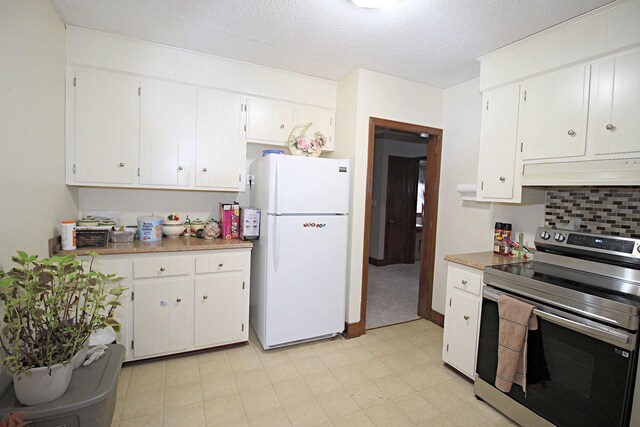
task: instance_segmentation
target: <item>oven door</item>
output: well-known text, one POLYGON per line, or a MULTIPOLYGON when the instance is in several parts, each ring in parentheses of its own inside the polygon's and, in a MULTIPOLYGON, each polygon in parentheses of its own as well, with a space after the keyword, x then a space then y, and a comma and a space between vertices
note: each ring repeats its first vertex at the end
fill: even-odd
MULTIPOLYGON (((533 302, 516 295, 510 295, 537 307, 534 311, 538 316, 539 330, 529 332, 528 339, 527 396, 519 385, 514 385, 507 395, 543 418, 559 426, 628 426, 637 355, 635 335, 623 330, 614 329, 554 308, 533 302)), ((477 363, 477 375, 488 384, 494 385, 497 366, 499 323, 497 297, 505 292, 486 285, 483 296, 477 363)))

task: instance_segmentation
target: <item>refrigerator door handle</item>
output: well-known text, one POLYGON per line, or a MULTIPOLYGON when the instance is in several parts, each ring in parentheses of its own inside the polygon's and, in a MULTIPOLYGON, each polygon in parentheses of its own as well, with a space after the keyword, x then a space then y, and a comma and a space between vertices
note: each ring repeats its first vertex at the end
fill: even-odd
POLYGON ((275 167, 275 183, 274 187, 275 195, 275 206, 274 213, 279 215, 280 211, 279 209, 280 205, 280 175, 279 171, 278 162, 276 158, 275 167))
POLYGON ((278 271, 279 264, 280 246, 280 235, 278 227, 278 215, 273 215, 274 225, 273 229, 274 235, 274 240, 273 238, 274 244, 274 272, 278 271))

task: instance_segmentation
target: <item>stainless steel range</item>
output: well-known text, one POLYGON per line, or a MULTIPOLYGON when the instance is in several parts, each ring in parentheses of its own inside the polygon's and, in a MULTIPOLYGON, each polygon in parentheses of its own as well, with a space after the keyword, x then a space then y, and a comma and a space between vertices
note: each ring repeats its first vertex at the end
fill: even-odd
POLYGON ((484 284, 476 379, 474 387, 475 394, 522 425, 595 426, 640 426, 640 382, 637 378, 638 350, 638 333, 640 318, 640 240, 590 234, 539 227, 535 242, 538 251, 534 261, 523 264, 490 266, 484 270, 484 284), (538 331, 529 331, 529 342, 526 397, 519 385, 506 394, 494 387, 496 373, 499 323, 497 300, 503 293, 533 305, 539 322, 538 331))

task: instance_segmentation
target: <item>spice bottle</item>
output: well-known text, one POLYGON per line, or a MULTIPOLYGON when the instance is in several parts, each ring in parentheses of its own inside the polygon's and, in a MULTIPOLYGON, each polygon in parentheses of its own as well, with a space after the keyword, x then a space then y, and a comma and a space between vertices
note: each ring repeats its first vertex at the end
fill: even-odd
POLYGON ((502 250, 501 254, 504 255, 509 255, 511 252, 510 244, 511 244, 512 225, 509 223, 505 223, 503 224, 502 235, 502 241, 501 246, 502 250))
POLYGON ((494 234, 494 238, 493 251, 496 255, 502 253, 500 249, 502 240, 503 224, 502 222, 496 222, 495 225, 494 234))

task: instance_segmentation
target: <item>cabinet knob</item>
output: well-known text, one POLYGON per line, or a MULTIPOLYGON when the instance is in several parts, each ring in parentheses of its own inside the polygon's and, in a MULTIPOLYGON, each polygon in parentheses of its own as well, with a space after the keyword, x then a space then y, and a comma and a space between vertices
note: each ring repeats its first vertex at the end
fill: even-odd
POLYGON ((176 301, 178 303, 179 303, 183 300, 181 298, 177 298, 176 301))
POLYGON ((218 266, 219 268, 223 267, 223 263, 219 263, 218 266))
POLYGON ((205 167, 202 169, 202 172, 207 172, 208 169, 205 167))
POLYGON ((283 124, 281 124, 280 127, 280 129, 284 129, 285 125, 283 124))
POLYGON ((124 167, 125 165, 125 163, 124 162, 120 162, 119 165, 119 167, 124 167))
POLYGON ((503 176, 502 176, 500 177, 499 178, 500 182, 504 183, 506 180, 507 179, 503 176))
POLYGON ((577 133, 573 130, 570 130, 566 133, 570 136, 575 136, 576 134, 577 133))
POLYGON ((178 171, 182 171, 184 169, 183 166, 178 166, 178 171))
POLYGON ((465 280, 463 280, 461 281, 462 285, 467 285, 468 282, 465 280))
POLYGON ((203 297, 201 297, 205 300, 209 298, 208 297, 207 295, 203 295, 203 297))
POLYGON ((606 129, 609 130, 614 130, 615 128, 616 127, 612 124, 610 123, 606 125, 606 129))
POLYGON ((467 315, 465 315, 464 318, 464 320, 469 320, 469 316, 467 315))
POLYGON ((165 267, 160 267, 160 271, 163 272, 165 271, 165 267))

